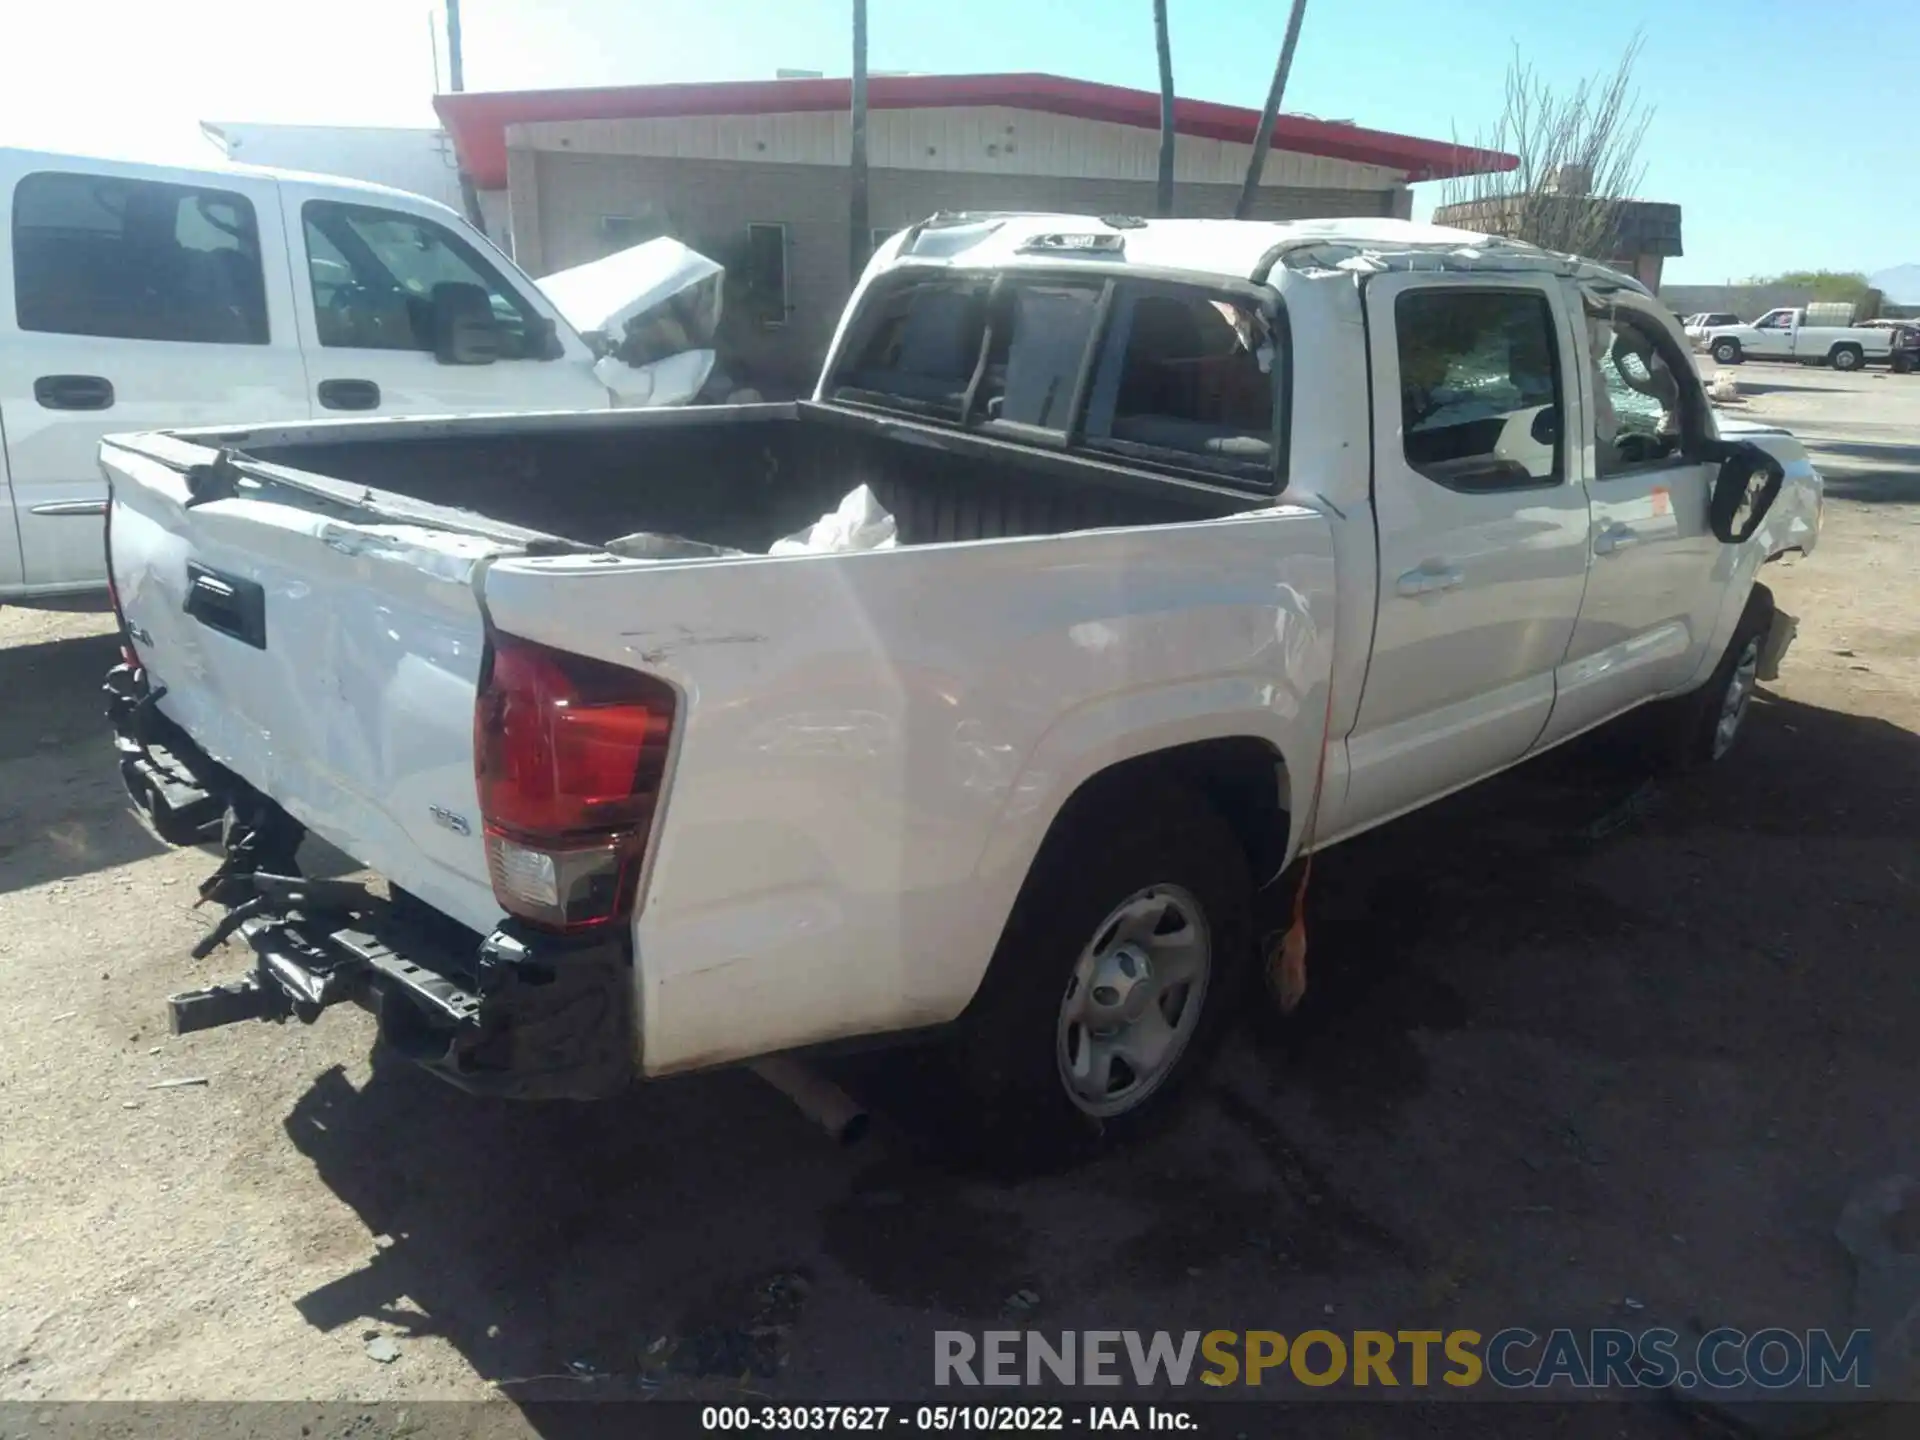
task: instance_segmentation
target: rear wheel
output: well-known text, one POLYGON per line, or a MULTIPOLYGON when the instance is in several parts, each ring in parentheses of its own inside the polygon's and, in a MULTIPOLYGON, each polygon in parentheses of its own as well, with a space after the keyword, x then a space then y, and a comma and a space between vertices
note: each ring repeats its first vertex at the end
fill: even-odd
POLYGON ((1147 1127, 1166 1114, 1220 1039, 1252 956, 1250 888, 1244 855, 1229 825, 1199 794, 1181 786, 1150 781, 1126 795, 1115 786, 1076 802, 1050 835, 1021 892, 979 994, 962 1022, 959 1062, 986 1148, 998 1158, 1019 1163, 1057 1156, 1147 1127))
POLYGON ((1856 370, 1864 366, 1864 353, 1860 346, 1848 344, 1837 346, 1831 352, 1831 363, 1835 369, 1843 372, 1856 370))
POLYGON ((1718 363, 1726 365, 1739 364, 1743 359, 1741 347, 1738 341, 1730 338, 1716 340, 1711 347, 1712 358, 1718 363))

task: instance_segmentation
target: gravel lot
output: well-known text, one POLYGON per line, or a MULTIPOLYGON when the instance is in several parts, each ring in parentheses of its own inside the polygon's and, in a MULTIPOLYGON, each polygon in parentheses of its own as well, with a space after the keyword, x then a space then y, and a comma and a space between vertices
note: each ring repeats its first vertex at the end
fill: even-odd
MULTIPOLYGON (((1649 786, 1622 734, 1600 735, 1331 853, 1317 874, 1313 997, 1292 1025, 1252 1024, 1172 1134, 1075 1172, 1009 1185, 952 1169, 914 1094, 916 1065, 860 1062, 848 1082, 892 1103, 866 1146, 837 1152, 776 1093, 738 1072, 670 1081, 596 1107, 524 1108, 474 1101, 400 1065, 369 1065, 370 1023, 345 1006, 312 1027, 252 1025, 170 1040, 161 998, 242 969, 234 951, 188 959, 209 918, 190 906, 206 855, 162 852, 124 812, 96 694, 113 649, 97 608, 0 610, 0 1105, 0 1398, 344 1400, 759 1393, 784 1398, 910 1397, 930 1390, 933 1329, 1018 1315, 1053 1328, 1430 1328, 1622 1324, 1845 1325, 1854 1275, 1831 1227, 1859 1184, 1920 1166, 1920 987, 1913 982, 1920 879, 1920 378, 1746 365, 1747 413, 1803 432, 1830 480, 1819 555, 1766 577, 1802 628, 1780 684, 1766 689, 1736 756, 1712 777, 1649 786), (395 1339, 397 1361, 369 1358, 374 1334, 395 1339)), ((1649 1406, 1606 1433, 1681 1434, 1677 1416, 1649 1406)))

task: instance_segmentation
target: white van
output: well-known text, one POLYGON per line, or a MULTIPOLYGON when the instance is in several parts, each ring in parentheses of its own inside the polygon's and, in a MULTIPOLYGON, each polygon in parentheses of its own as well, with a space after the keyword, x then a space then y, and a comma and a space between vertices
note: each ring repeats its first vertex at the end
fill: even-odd
POLYGON ((106 583, 101 535, 106 491, 97 456, 103 435, 166 428, 353 416, 593 409, 685 401, 700 387, 707 367, 676 367, 671 385, 599 354, 530 278, 451 210, 428 199, 372 184, 233 165, 180 168, 0 148, 0 477, 8 491, 0 515, 0 599, 94 589, 106 583))

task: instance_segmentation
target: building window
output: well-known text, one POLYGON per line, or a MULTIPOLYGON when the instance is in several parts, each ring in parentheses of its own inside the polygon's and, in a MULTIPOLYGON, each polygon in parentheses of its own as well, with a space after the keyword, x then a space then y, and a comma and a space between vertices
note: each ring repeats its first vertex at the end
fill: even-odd
POLYGON ((762 324, 770 326, 785 325, 791 310, 788 289, 788 227, 783 223, 754 223, 747 226, 745 281, 749 313, 762 324))
POLYGON ((255 209, 245 197, 228 191, 94 175, 45 172, 25 176, 15 189, 12 232, 17 323, 22 330, 145 340, 264 345, 270 339, 255 209))
POLYGON ((656 205, 646 203, 635 213, 602 215, 599 219, 598 229, 604 253, 614 253, 672 233, 670 218, 656 205))
POLYGON ((600 218, 599 226, 601 238, 616 248, 625 248, 642 242, 645 236, 639 232, 643 223, 639 217, 628 215, 605 215, 600 218))

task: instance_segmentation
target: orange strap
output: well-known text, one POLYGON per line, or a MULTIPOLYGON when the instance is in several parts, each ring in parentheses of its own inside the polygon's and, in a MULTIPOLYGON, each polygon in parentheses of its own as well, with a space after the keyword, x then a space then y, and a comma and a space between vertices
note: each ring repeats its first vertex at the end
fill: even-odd
POLYGON ((1330 664, 1322 742, 1316 770, 1313 795, 1302 842, 1305 852, 1300 879, 1296 889, 1290 926, 1283 936, 1279 949, 1269 960, 1268 978, 1282 1013, 1292 1013, 1305 996, 1307 986, 1306 965, 1307 945, 1306 900, 1313 861, 1312 843, 1317 827, 1327 754, 1331 741, 1331 717, 1333 705, 1332 668, 1330 664))

